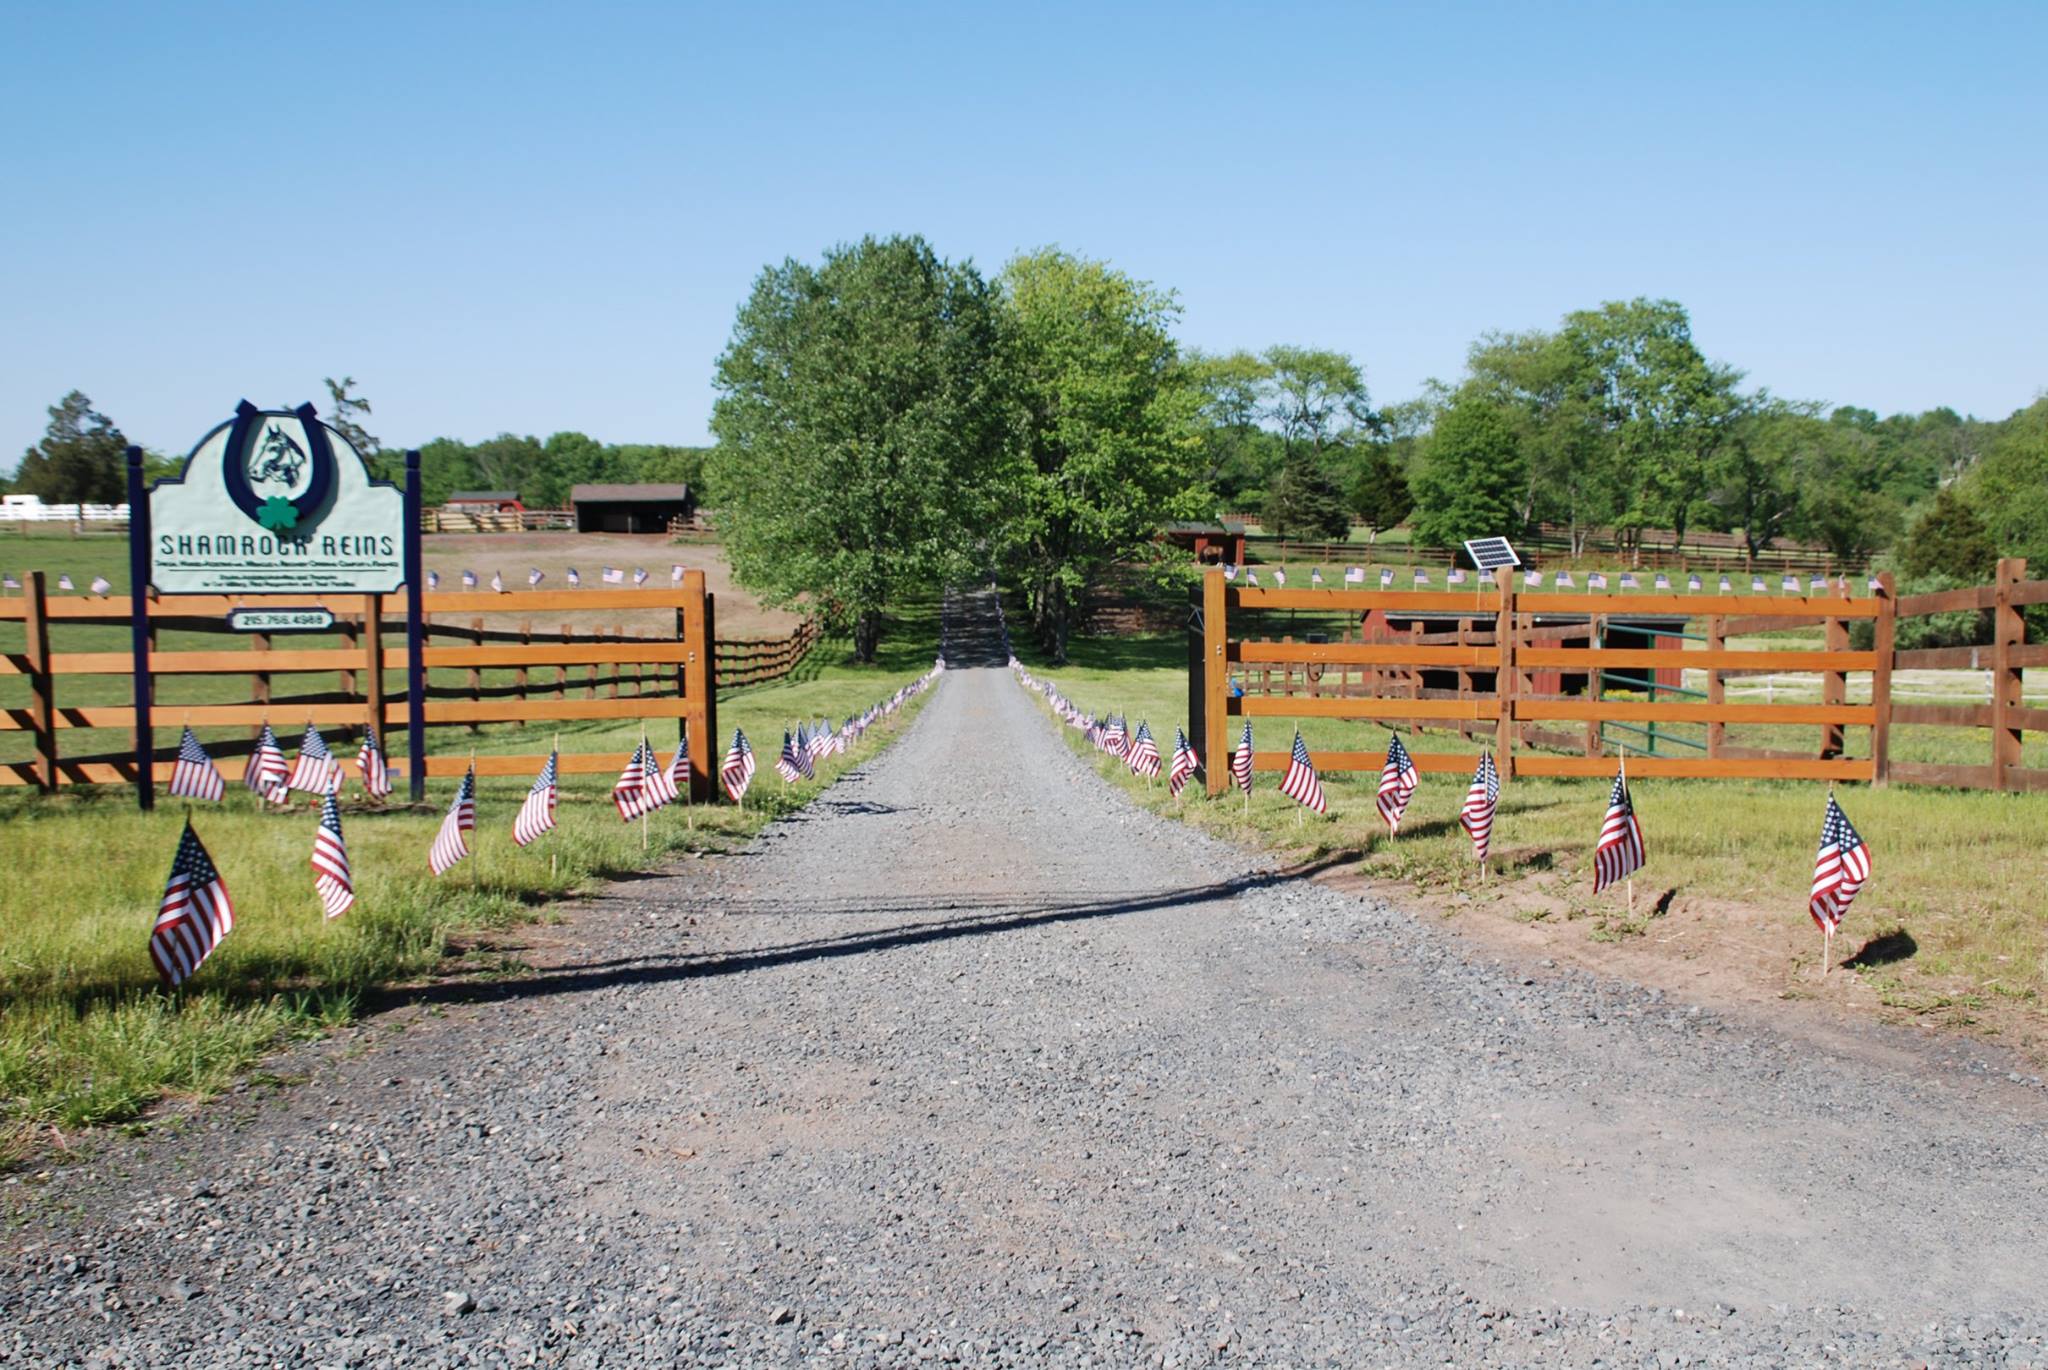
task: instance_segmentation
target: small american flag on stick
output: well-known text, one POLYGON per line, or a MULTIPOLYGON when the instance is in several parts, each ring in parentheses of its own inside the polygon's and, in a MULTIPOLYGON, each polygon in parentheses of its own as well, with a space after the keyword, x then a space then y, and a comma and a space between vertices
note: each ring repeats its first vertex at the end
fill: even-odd
POLYGON ((1499 774, 1490 752, 1482 754, 1460 813, 1460 824, 1468 834, 1474 848, 1475 860, 1483 865, 1487 859, 1490 843, 1490 836, 1500 791, 1499 774))
POLYGON ((1141 720, 1129 750, 1128 765, 1132 772, 1149 780, 1157 778, 1161 767, 1161 758, 1155 741, 1150 733, 1148 722, 1141 720))
POLYGON ((613 800, 622 821, 629 822, 648 810, 644 788, 646 745, 643 739, 635 748, 614 785, 613 800))
POLYGON ((357 764, 364 792, 369 798, 382 799, 393 793, 389 771, 374 728, 368 728, 365 732, 357 757, 357 764))
POLYGON ((1628 877, 1644 865, 1646 857, 1642 831, 1626 784, 1625 768, 1618 770, 1594 854, 1596 893, 1628 877))
POLYGON ((1304 741, 1297 729, 1295 734, 1289 762, 1280 786, 1282 792, 1320 815, 1327 813, 1327 802, 1304 741))
POLYGON ((470 854, 465 836, 475 828, 475 774, 473 764, 466 772, 441 826, 430 848, 429 865, 433 874, 440 876, 470 854))
POLYGON ((1252 726, 1248 719, 1244 726, 1239 746, 1233 754, 1230 763, 1230 771, 1233 781, 1245 794, 1248 802, 1252 787, 1253 761, 1254 750, 1252 726))
POLYGON ((1199 761, 1183 730, 1177 728, 1175 745, 1168 774, 1168 789, 1177 800, 1183 789, 1198 767, 1199 761))
POLYGON ((1867 847, 1831 792, 1828 797, 1809 897, 1809 913, 1825 935, 1831 938, 1872 870, 1867 847))
POLYGON ((286 779, 289 773, 281 748, 267 720, 261 727, 256 747, 245 769, 244 784, 268 802, 281 804, 287 801, 286 779))
POLYGON ((1379 814, 1393 832, 1397 832, 1406 808, 1418 784, 1418 771, 1398 735, 1391 736, 1378 788, 1376 803, 1379 814))
POLYGON ((798 750, 790 732, 785 729, 785 739, 775 765, 775 770, 785 783, 793 783, 802 777, 802 771, 798 763, 798 750))
POLYGON ((223 798, 225 787, 224 779, 190 728, 186 726, 183 730, 168 789, 170 796, 219 802, 223 798))
POLYGON ((347 911, 355 902, 349 862, 345 846, 336 794, 330 790, 324 795, 320 820, 315 833, 310 862, 315 874, 315 887, 327 918, 332 919, 347 911))
POLYGON ((167 987, 176 987, 193 974, 233 927, 234 913, 229 893, 220 875, 188 820, 184 828, 150 939, 150 955, 167 987))
POLYGON ((516 845, 525 847, 555 827, 558 792, 558 754, 552 750, 515 818, 512 835, 516 845))
POLYGON ((314 725, 309 721, 288 782, 288 788, 314 794, 327 794, 338 788, 341 780, 341 768, 314 725))
POLYGON ((756 765, 752 749, 742 731, 736 728, 732 744, 721 765, 721 780, 727 795, 736 803, 741 803, 755 773, 756 765))

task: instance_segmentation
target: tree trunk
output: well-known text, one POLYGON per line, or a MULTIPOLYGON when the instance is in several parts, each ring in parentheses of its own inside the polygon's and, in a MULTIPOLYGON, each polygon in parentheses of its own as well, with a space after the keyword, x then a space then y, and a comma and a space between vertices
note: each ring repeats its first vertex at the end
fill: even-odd
POLYGON ((861 613, 854 621, 853 632, 856 661, 865 664, 872 664, 875 659, 882 624, 880 612, 868 611, 861 613))
POLYGON ((1067 665, 1067 648, 1069 633, 1069 610, 1067 590, 1063 584, 1056 582, 1048 587, 1045 644, 1054 666, 1067 665))

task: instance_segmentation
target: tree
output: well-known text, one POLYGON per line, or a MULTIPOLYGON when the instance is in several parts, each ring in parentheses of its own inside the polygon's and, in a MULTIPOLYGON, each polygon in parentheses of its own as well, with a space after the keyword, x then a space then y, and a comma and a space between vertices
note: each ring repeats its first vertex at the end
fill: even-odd
POLYGON ((1364 466, 1350 493, 1350 509, 1365 520, 1375 540, 1378 532, 1398 525, 1408 516, 1414 505, 1407 478, 1384 445, 1374 445, 1367 454, 1364 466))
POLYGON ((1947 576, 1963 584, 1980 584, 1990 579, 1999 556, 1984 522, 1953 488, 1944 488, 1909 532, 1900 555, 1900 572, 1907 578, 1947 576))
POLYGON ((1283 452, 1282 444, 1260 425, 1271 403, 1272 369, 1263 359, 1241 350, 1221 357, 1192 352, 1184 359, 1183 374, 1198 396, 1198 414, 1203 455, 1202 478, 1227 509, 1262 501, 1265 490, 1276 471, 1283 452))
POLYGON ((1963 484, 1972 505, 1982 516, 1999 555, 2028 557, 2032 575, 2048 574, 2048 395, 2006 419, 1963 484))
POLYGON ((1563 334, 1579 353, 1595 387, 1594 394, 1616 442, 1622 502, 1617 517, 1626 531, 1663 521, 1680 545, 1693 513, 1708 489, 1712 459, 1745 407, 1736 390, 1741 373, 1707 361, 1693 343, 1687 311, 1675 301, 1636 299, 1568 315, 1563 334))
POLYGON ((927 591, 974 566, 977 543, 993 523, 990 482, 1001 440, 1001 414, 994 391, 999 326, 993 290, 970 265, 944 262, 921 237, 869 238, 830 250, 816 267, 792 259, 764 270, 739 309, 730 342, 717 363, 712 427, 721 442, 711 461, 725 545, 737 577, 774 605, 802 604, 835 629, 851 629, 858 661, 873 662, 886 609, 907 590, 927 591))
POLYGON ((1417 540, 1427 545, 1454 546, 1473 538, 1513 534, 1520 530, 1517 511, 1526 480, 1526 465, 1507 414, 1482 394, 1463 391, 1441 416, 1423 449, 1420 466, 1414 476, 1415 511, 1412 524, 1417 540))
POLYGON ((350 393, 356 384, 353 376, 346 376, 338 382, 330 377, 322 378, 329 394, 329 410, 324 421, 343 436, 365 460, 374 464, 382 448, 381 443, 362 426, 361 419, 371 415, 371 405, 367 400, 350 393))
POLYGON ((1811 413, 1811 407, 1767 402, 1733 428, 1714 465, 1715 485, 1707 498, 1727 526, 1742 529, 1751 563, 1771 541, 1789 529, 1800 514, 1801 471, 1814 463, 1816 453, 1829 437, 1827 430, 1811 413))
POLYGON ((26 451, 14 478, 14 489, 20 493, 37 495, 48 504, 91 503, 116 505, 126 499, 126 438, 108 417, 93 410, 88 397, 75 389, 47 411, 51 418, 43 440, 26 451))
POLYGON ((1593 526, 1614 521, 1619 508, 1618 450, 1601 403, 1602 386, 1591 353, 1563 333, 1527 332, 1485 334, 1467 355, 1472 388, 1506 409, 1526 464, 1526 485, 1518 508, 1522 521, 1550 520, 1566 524, 1572 556, 1582 555, 1593 526))
POLYGON ((1362 372, 1350 356, 1336 351, 1278 345, 1268 348, 1262 357, 1272 376, 1268 412, 1291 456, 1304 445, 1319 456, 1332 448, 1349 445, 1375 424, 1362 372))
POLYGON ((1343 496, 1313 452, 1299 452, 1289 455, 1269 493, 1262 512, 1265 529, 1281 539, 1304 536, 1324 540, 1340 540, 1349 536, 1350 513, 1343 496))
POLYGON ((1007 556, 1029 586, 1036 634, 1055 662, 1064 662, 1076 607, 1110 564, 1148 543, 1163 519, 1197 513, 1209 499, 1196 477, 1202 450, 1195 417, 1202 398, 1180 367, 1170 328, 1179 311, 1172 295, 1099 263, 1049 248, 1015 257, 1003 271, 1005 386, 1017 407, 1014 448, 1005 483, 1005 536, 1007 556))

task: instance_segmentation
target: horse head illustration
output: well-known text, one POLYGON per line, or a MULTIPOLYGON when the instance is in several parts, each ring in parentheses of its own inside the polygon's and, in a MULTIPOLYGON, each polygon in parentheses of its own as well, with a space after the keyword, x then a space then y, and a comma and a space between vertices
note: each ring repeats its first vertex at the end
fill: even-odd
POLYGON ((272 424, 267 428, 250 471, 251 482, 272 482, 288 487, 297 484, 307 458, 303 449, 276 425, 272 424))

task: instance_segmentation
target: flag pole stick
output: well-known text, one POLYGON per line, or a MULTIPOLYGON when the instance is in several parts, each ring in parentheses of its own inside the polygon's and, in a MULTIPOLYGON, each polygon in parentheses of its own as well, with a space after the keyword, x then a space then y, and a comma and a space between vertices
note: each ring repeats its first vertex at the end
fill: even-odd
MULTIPOLYGON (((648 851, 650 846, 649 825, 649 810, 646 803, 647 799, 645 792, 645 775, 643 771, 641 800, 642 806, 642 812, 640 816, 642 821, 643 852, 648 851)), ((641 745, 644 751, 647 744, 647 737, 644 726, 641 745)))
MULTIPOLYGON (((552 827, 549 834, 550 876, 551 882, 557 877, 558 847, 557 841, 552 836, 552 827)), ((558 759, 559 753, 559 731, 554 734, 551 750, 558 759)), ((557 791, 559 792, 559 769, 558 771, 557 791)))
MULTIPOLYGON (((479 877, 480 852, 473 849, 470 854, 473 893, 479 888, 479 877)), ((475 750, 472 746, 469 760, 470 774, 474 782, 474 774, 475 750)), ((472 833, 474 837, 476 830, 473 824, 472 833)), ((472 801, 474 805, 475 799, 473 791, 472 801)))

